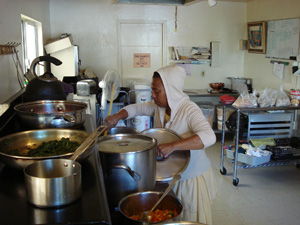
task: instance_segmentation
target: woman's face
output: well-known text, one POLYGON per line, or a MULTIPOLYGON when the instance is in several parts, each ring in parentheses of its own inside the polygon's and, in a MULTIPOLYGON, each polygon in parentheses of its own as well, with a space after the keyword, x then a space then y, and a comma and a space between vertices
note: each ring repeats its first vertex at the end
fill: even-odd
POLYGON ((156 105, 160 106, 158 107, 166 108, 168 105, 167 98, 163 84, 161 78, 154 77, 152 80, 152 84, 151 89, 152 87, 152 92, 151 96, 153 99, 156 105))

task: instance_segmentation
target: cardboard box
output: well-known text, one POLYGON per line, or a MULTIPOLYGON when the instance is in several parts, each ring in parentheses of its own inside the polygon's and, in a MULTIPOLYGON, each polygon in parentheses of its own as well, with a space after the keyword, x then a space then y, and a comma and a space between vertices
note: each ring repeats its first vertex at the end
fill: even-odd
POLYGON ((70 34, 68 37, 57 39, 51 41, 47 44, 44 46, 47 53, 48 54, 50 54, 70 47, 73 46, 73 42, 72 37, 70 34))

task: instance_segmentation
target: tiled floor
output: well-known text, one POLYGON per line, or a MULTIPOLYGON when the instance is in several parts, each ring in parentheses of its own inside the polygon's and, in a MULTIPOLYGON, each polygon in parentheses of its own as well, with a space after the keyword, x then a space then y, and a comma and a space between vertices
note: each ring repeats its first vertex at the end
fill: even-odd
MULTIPOLYGON (((227 170, 227 175, 221 175, 220 171, 221 139, 218 135, 218 142, 207 150, 208 157, 210 158, 214 168, 218 186, 218 195, 212 206, 213 216, 213 225, 300 225, 300 169, 297 169, 295 165, 267 167, 260 168, 238 169, 237 174, 239 181, 238 187, 233 185, 233 167, 226 162, 223 164, 227 170)), ((230 145, 233 141, 229 139, 225 142, 230 145)))

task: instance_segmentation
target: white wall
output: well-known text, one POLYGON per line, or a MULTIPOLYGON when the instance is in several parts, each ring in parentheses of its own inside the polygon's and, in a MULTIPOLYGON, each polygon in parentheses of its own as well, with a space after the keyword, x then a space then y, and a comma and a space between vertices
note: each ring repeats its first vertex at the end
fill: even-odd
MULTIPOLYGON (((266 58, 266 54, 245 53, 245 77, 253 78, 254 87, 257 89, 262 89, 266 87, 274 88, 279 89, 280 85, 283 84, 284 89, 288 91, 292 88, 295 88, 295 83, 291 83, 292 73, 292 65, 293 61, 289 60, 282 60, 289 62, 289 66, 285 66, 285 76, 283 80, 274 76, 272 72, 273 66, 274 65, 270 63, 270 59, 266 58)), ((300 17, 300 0, 286 0, 282 1, 276 0, 253 0, 248 2, 247 9, 247 20, 248 22, 273 20, 300 17)))
POLYGON ((225 77, 232 76, 243 76, 244 58, 245 51, 239 50, 239 40, 246 39, 246 17, 247 3, 224 2, 220 2, 214 7, 210 8, 205 0, 188 6, 178 6, 178 29, 175 33, 174 22, 175 24, 175 6, 149 5, 131 5, 111 4, 109 0, 50 0, 50 13, 51 35, 52 39, 63 33, 71 33, 75 44, 79 45, 80 58, 82 62, 81 69, 91 67, 100 80, 109 69, 117 69, 117 45, 116 26, 117 20, 162 20, 167 21, 167 46, 209 46, 210 41, 221 41, 221 67, 212 68, 207 65, 192 65, 192 76, 186 80, 185 88, 194 89, 207 89, 210 82, 223 82, 230 83, 225 77), (205 76, 200 76, 203 71, 205 76))
MULTIPOLYGON (((21 14, 23 14, 41 22, 43 27, 44 39, 48 39, 50 34, 49 11, 49 0, 26 0, 28 1, 20 0, 0 0, 0 44, 5 44, 9 42, 14 42, 21 43, 22 38, 21 35, 21 14)), ((0 55, 0 103, 5 101, 21 89, 18 83, 16 70, 13 59, 11 55, 0 55)), ((21 59, 21 45, 17 49, 19 52, 19 56, 21 59)))

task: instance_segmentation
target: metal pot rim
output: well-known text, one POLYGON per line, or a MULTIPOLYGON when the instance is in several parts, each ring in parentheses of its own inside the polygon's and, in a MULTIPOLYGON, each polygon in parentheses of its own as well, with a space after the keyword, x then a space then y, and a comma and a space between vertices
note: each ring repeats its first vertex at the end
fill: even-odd
MULTIPOLYGON (((85 134, 88 136, 89 134, 88 132, 81 130, 66 129, 58 128, 57 129, 53 128, 48 128, 50 129, 45 129, 31 130, 15 133, 5 136, 4 136, 0 138, 0 142, 13 137, 15 136, 19 136, 23 134, 30 133, 47 132, 51 132, 60 131, 58 132, 71 131, 69 130, 75 131, 80 133, 85 134)), ((0 155, 15 159, 34 160, 57 159, 56 158, 70 157, 75 153, 70 153, 59 155, 50 156, 34 157, 21 156, 13 155, 5 153, 0 149, 0 155)))
POLYGON ((43 115, 50 115, 48 114, 54 115, 61 114, 72 113, 84 110, 89 106, 86 103, 74 101, 56 100, 41 100, 39 101, 35 101, 23 103, 17 104, 19 105, 14 106, 15 111, 19 112, 18 113, 34 115, 34 114, 43 115), (27 107, 39 105, 54 104, 60 104, 58 103, 66 104, 82 106, 82 108, 81 109, 73 110, 69 112, 56 112, 46 113, 44 112, 40 113, 34 112, 30 112, 22 110, 23 107, 27 107))
POLYGON ((73 164, 75 164, 77 172, 81 172, 81 164, 73 160, 68 159, 64 159, 60 158, 56 159, 52 158, 54 159, 48 159, 35 162, 25 167, 23 171, 25 176, 32 178, 45 179, 56 179, 68 177, 73 176, 75 175, 72 173, 71 173, 66 176, 60 176, 48 178, 39 176, 36 176, 29 174, 27 170, 28 170, 32 167, 36 166, 38 164, 45 164, 50 161, 57 161, 58 163, 62 163, 62 164, 66 162, 67 161, 73 164), (60 161, 62 162, 59 162, 60 161))
POLYGON ((107 154, 131 154, 138 153, 151 150, 151 149, 156 148, 157 144, 157 140, 154 138, 148 137, 150 136, 143 135, 139 133, 127 133, 125 134, 112 134, 100 137, 97 142, 97 144, 98 144, 113 137, 142 137, 152 141, 151 145, 150 145, 144 148, 146 149, 132 151, 128 152, 115 152, 104 150, 100 150, 100 149, 99 145, 98 148, 99 152, 107 154))
MULTIPOLYGON (((142 192, 138 192, 130 194, 124 197, 119 201, 118 208, 122 215, 131 220, 136 222, 140 222, 143 223, 140 221, 134 220, 130 218, 126 215, 125 214, 121 208, 122 207, 120 207, 123 202, 129 198, 133 196, 136 196, 144 194, 154 194, 161 195, 165 192, 157 191, 144 191, 142 192)), ((167 194, 167 196, 169 196, 177 200, 178 202, 181 206, 181 212, 179 214, 182 212, 183 206, 182 201, 176 196, 172 196, 174 195, 167 194)), ((151 222, 148 224, 158 224, 167 221, 161 221, 159 222, 151 222)))

